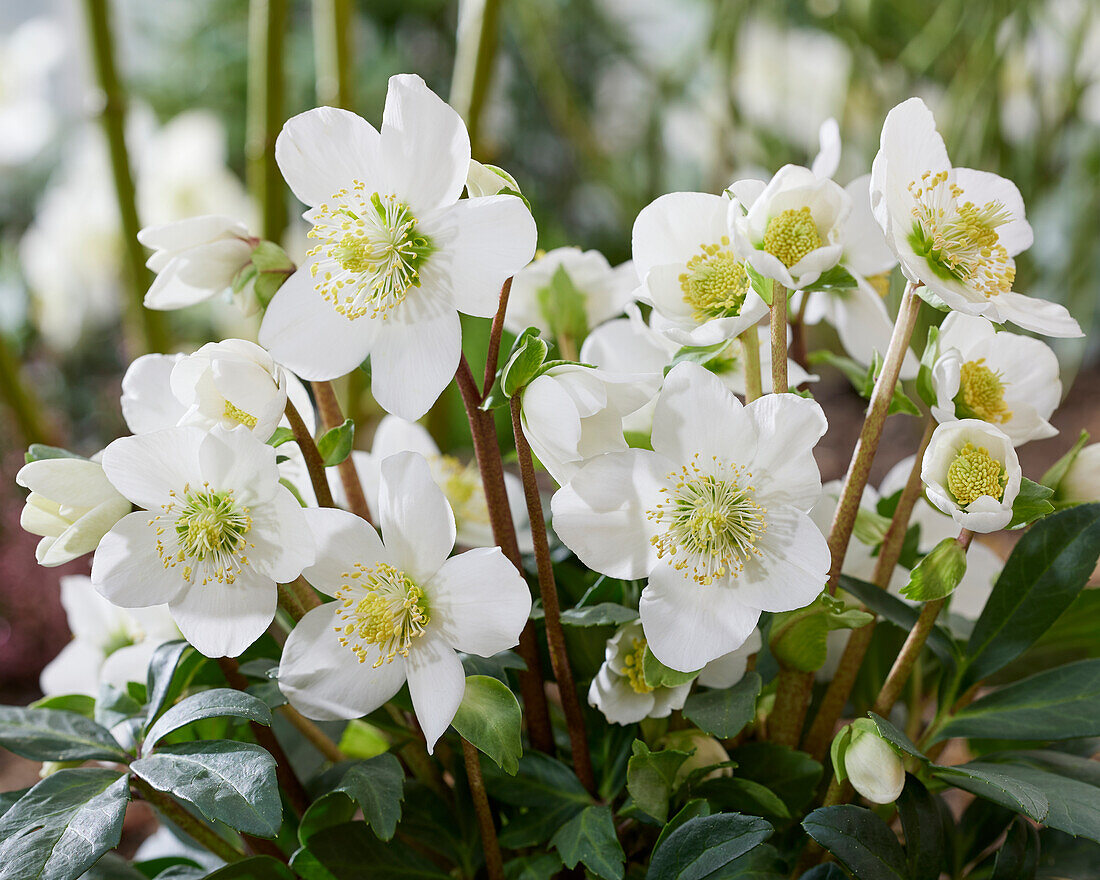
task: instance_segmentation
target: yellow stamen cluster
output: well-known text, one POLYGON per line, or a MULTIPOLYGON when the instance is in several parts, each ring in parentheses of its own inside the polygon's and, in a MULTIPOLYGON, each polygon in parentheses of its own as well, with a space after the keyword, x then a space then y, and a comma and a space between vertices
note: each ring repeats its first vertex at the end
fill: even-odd
POLYGON ((251 531, 252 521, 248 507, 236 503, 233 491, 213 491, 205 482, 201 491, 192 491, 190 485, 185 485, 182 496, 173 491, 169 493, 171 501, 161 506, 161 511, 147 522, 155 529, 157 553, 166 570, 180 566, 183 579, 190 583, 196 580, 196 569, 201 575, 200 584, 206 585, 212 582, 231 585, 243 567, 249 565, 247 551, 255 548, 244 537, 251 531))
POLYGON ((950 465, 947 474, 948 488, 960 507, 965 507, 982 496, 990 496, 999 501, 1004 497, 1005 470, 1000 463, 994 459, 984 447, 977 447, 967 442, 950 465))
POLYGON ((255 427, 258 421, 257 417, 237 407, 226 399, 224 406, 223 416, 251 429, 255 427))
POLYGON ((623 658, 623 666, 619 671, 628 681, 632 689, 639 694, 651 693, 655 689, 646 683, 643 672, 643 656, 648 642, 643 638, 636 638, 632 640, 631 649, 623 658))
POLYGON ((961 202, 963 190, 951 180, 949 172, 941 171, 934 175, 926 170, 919 180, 908 183, 908 189, 915 202, 912 211, 916 224, 912 241, 918 253, 926 257, 933 268, 952 278, 963 282, 984 296, 991 297, 1011 290, 1015 274, 1014 262, 1001 242, 997 228, 1013 220, 1012 216, 1002 203, 994 199, 979 207, 970 201, 961 202))
POLYGON ((377 668, 399 656, 408 657, 412 641, 422 635, 429 620, 429 611, 424 591, 403 572, 386 563, 379 563, 370 568, 357 563, 353 571, 342 573, 345 581, 336 593, 337 606, 336 613, 345 623, 335 628, 341 645, 350 649, 361 664, 376 652, 377 656, 372 665, 377 668))
POLYGON ((434 249, 431 241, 417 230, 417 221, 409 207, 391 195, 368 193, 364 182, 355 180, 351 189, 342 189, 334 194, 331 201, 314 208, 310 215, 313 225, 308 236, 321 242, 307 253, 315 259, 310 270, 319 293, 342 315, 350 320, 366 315, 386 318, 391 310, 402 302, 410 289, 421 285, 420 271, 434 249))
POLYGON ((456 519, 464 522, 489 523, 489 512, 479 471, 475 462, 464 464, 452 456, 446 455, 437 455, 428 460, 434 481, 440 485, 446 498, 455 514, 456 519))
POLYGON ((650 539, 660 558, 671 556, 673 569, 686 573, 699 584, 708 585, 725 576, 737 577, 750 557, 761 554, 755 543, 766 529, 766 509, 755 502, 753 486, 747 482, 753 475, 737 465, 724 463, 715 456, 701 464, 697 453, 688 465, 667 475, 667 485, 661 488, 662 499, 654 508, 647 510, 647 518, 661 530, 650 539))
POLYGON ((761 248, 777 257, 789 269, 810 252, 822 246, 823 241, 809 207, 804 206, 797 209, 787 209, 770 218, 766 226, 761 248))
POLYGON ((714 318, 739 315, 750 285, 750 281, 742 263, 729 251, 730 239, 724 235, 719 243, 700 245, 700 253, 690 258, 679 278, 684 301, 692 307, 695 320, 701 323, 714 318))
POLYGON ((960 389, 955 401, 962 406, 965 414, 992 423, 1004 423, 1010 420, 1013 414, 1007 407, 1004 397, 1005 387, 1000 375, 985 365, 984 357, 975 361, 967 361, 960 368, 960 389))

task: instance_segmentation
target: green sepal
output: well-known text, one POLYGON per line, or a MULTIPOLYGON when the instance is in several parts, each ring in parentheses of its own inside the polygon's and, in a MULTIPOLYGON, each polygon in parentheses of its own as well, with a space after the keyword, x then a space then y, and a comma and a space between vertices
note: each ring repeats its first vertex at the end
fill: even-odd
POLYGON ((70 459, 89 460, 84 457, 76 454, 65 449, 38 443, 32 443, 28 448, 25 454, 25 463, 31 463, 35 461, 54 459, 70 459))
POLYGON ((540 313, 545 321, 550 335, 557 339, 568 338, 579 344, 587 335, 589 330, 586 306, 586 296, 574 283, 564 267, 559 264, 547 285, 537 290, 536 297, 540 313))
POLYGON ((770 307, 772 303, 772 287, 771 280, 766 278, 757 271, 746 261, 742 264, 749 279, 752 290, 770 307))
POLYGON ((701 670, 686 673, 671 669, 660 662, 652 653, 647 643, 643 654, 642 665, 643 677, 648 687, 676 687, 693 681, 698 675, 701 670))
POLYGON ((353 419, 346 419, 343 424, 326 431, 317 442, 317 446, 325 467, 335 466, 347 459, 353 447, 355 425, 353 419))
POLYGON ((961 581, 967 569, 966 552, 955 538, 945 538, 911 570, 909 582, 900 592, 903 596, 914 601, 926 602, 945 598, 953 592, 961 581))
POLYGON ((858 609, 847 607, 843 601, 834 598, 823 592, 814 602, 800 609, 773 615, 769 639, 771 652, 782 666, 802 672, 811 672, 821 667, 825 662, 827 654, 827 633, 833 630, 859 628, 873 621, 875 616, 858 609))
POLYGON ((848 270, 841 266, 837 265, 822 273, 816 281, 800 289, 804 294, 816 291, 829 292, 834 292, 854 289, 858 286, 857 281, 848 270))
POLYGON ((538 327, 528 327, 516 340, 507 361, 500 373, 500 389, 505 398, 509 399, 533 380, 540 373, 540 369, 545 362, 549 349, 547 342, 540 337, 538 327))
POLYGON ((1021 481, 1020 490, 1012 506, 1012 517, 1006 529, 1017 529, 1022 528, 1051 513, 1055 510, 1055 506, 1049 499, 1055 494, 1053 489, 1024 477, 1021 481))
POLYGON ((291 442, 295 439, 293 431, 289 428, 284 426, 278 426, 265 443, 273 447, 277 447, 287 442, 291 442))

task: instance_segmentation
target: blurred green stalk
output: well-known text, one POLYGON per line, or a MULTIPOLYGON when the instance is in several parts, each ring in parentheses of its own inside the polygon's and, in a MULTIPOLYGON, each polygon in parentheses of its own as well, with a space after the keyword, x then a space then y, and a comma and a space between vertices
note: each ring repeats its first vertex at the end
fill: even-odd
POLYGON ((89 40, 96 76, 102 97, 100 116, 109 149, 112 173, 118 203, 131 291, 126 311, 128 330, 128 345, 131 355, 167 350, 168 341, 163 314, 143 308, 143 299, 153 277, 145 265, 145 252, 137 237, 141 225, 138 218, 134 182, 125 140, 126 97, 116 67, 108 0, 85 0, 89 40))
POLYGON ((465 120, 469 133, 473 156, 480 156, 479 141, 481 112, 488 92, 499 36, 500 0, 461 0, 459 7, 455 58, 449 102, 465 120))
POLYGON ((0 393, 12 411, 25 444, 42 443, 52 444, 54 441, 52 433, 42 418, 43 408, 30 389, 23 383, 20 373, 20 364, 10 348, 8 338, 0 332, 0 393))
POLYGON ((283 123, 284 100, 283 53, 289 5, 288 0, 251 0, 249 7, 249 56, 246 133, 247 186, 259 206, 261 221, 260 237, 278 243, 286 226, 286 209, 283 182, 275 160, 274 145, 283 123))
POLYGON ((316 77, 316 95, 318 104, 352 110, 352 63, 350 45, 352 25, 351 0, 314 0, 312 7, 316 77))

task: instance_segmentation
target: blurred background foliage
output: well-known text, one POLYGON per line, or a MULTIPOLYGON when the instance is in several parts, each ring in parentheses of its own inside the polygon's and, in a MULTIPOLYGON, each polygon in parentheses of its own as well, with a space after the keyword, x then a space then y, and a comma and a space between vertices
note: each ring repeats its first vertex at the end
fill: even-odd
MULTIPOLYGON (((816 152, 818 127, 827 117, 837 117, 844 142, 839 182, 868 172, 885 112, 903 98, 918 94, 932 106, 955 164, 989 169, 1017 181, 1036 232, 1035 246, 1020 259, 1017 289, 1066 304, 1084 327, 1095 329, 1100 250, 1100 7, 1094 0, 778 0, 766 3, 725 0, 355 0, 342 27, 352 64, 345 104, 378 125, 389 75, 413 70, 457 106, 470 107, 455 66, 491 61, 473 130, 474 157, 511 171, 532 205, 544 250, 568 243, 602 250, 613 264, 629 259, 632 219, 653 198, 676 189, 719 192, 736 176, 768 176, 785 162, 808 163, 816 152), (495 37, 478 57, 479 16, 487 10, 495 37)), ((135 352, 124 333, 125 247, 98 116, 103 103, 90 62, 85 5, 65 0, 0 5, 0 379, 19 371, 39 436, 90 455, 123 431, 118 402, 120 376, 135 352)), ((250 17, 267 4, 261 0, 110 0, 118 66, 128 99, 127 136, 143 226, 207 212, 231 214, 259 228, 249 126, 250 17)), ((316 24, 341 0, 285 0, 283 117, 335 99, 332 42, 316 24)), ((16 527, 20 497, 10 483, 26 440, 13 419, 0 419, 0 449, 5 471, 0 576, 7 584, 31 583, 38 597, 0 596, 0 621, 25 616, 42 596, 28 541, 16 527)), ((206 304, 166 316, 173 348, 190 349, 213 336, 252 336, 256 328, 229 307, 206 304)), ((292 258, 306 250, 300 207, 281 187, 274 221, 292 258)), ((430 423, 445 450, 467 437, 457 401, 445 397, 430 423)), ((1058 341, 1067 381, 1084 365, 1083 381, 1094 381, 1095 343, 1058 341)), ((27 646, 0 625, 1 676, 16 677, 27 646)), ((54 645, 65 629, 54 621, 22 638, 54 645)), ((361 398, 365 377, 355 374, 350 391, 361 398)), ((482 328, 468 325, 468 342, 476 348, 482 328)), ((24 661, 35 672, 49 653, 24 661)))

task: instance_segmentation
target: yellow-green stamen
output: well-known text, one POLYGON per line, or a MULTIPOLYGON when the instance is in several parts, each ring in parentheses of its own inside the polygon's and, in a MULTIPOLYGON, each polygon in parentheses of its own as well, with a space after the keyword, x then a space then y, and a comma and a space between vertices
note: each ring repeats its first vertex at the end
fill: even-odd
POLYGON ((643 672, 643 656, 648 642, 643 638, 634 638, 631 644, 631 651, 626 654, 623 659, 623 666, 619 673, 626 677, 632 689, 639 694, 651 693, 655 689, 646 683, 643 672))
POLYGON ((226 400, 224 405, 223 416, 247 427, 251 429, 255 427, 258 421, 257 417, 250 414, 234 405, 230 401, 226 400))
POLYGON ((337 605, 336 613, 345 623, 335 628, 341 645, 350 649, 360 663, 366 662, 369 656, 376 651, 378 655, 372 664, 375 669, 399 656, 408 657, 412 641, 422 635, 429 620, 429 610, 424 591, 405 573, 386 563, 379 563, 371 567, 356 563, 354 570, 344 573, 345 582, 336 593, 337 605))
POLYGON ((728 249, 730 242, 728 236, 723 236, 719 243, 700 245, 700 253, 691 258, 678 278, 683 294, 683 300, 692 307, 694 319, 700 323, 715 318, 739 315, 750 285, 750 281, 742 263, 728 249))
POLYGON ((983 496, 989 496, 999 501, 1004 497, 1005 471, 1001 464, 992 457, 986 449, 967 442, 958 453, 948 469, 947 476, 948 488, 958 504, 963 508, 983 496))
POLYGON ((253 545, 248 543, 246 537, 253 527, 249 509, 236 501, 232 491, 214 491, 204 484, 202 491, 193 491, 189 485, 185 486, 181 497, 174 491, 170 492, 170 502, 161 506, 161 512, 153 516, 147 523, 155 529, 157 553, 166 569, 182 566, 182 577, 189 583, 196 579, 196 568, 201 576, 200 584, 206 585, 212 581, 233 585, 240 570, 249 564, 247 552, 253 545))
POLYGON ((1012 419, 1012 412, 1008 409, 1004 399, 1005 385, 999 373, 985 366, 984 357, 974 361, 967 361, 960 368, 960 389, 954 400, 965 417, 971 417, 994 423, 1003 423, 1012 419))
POLYGON ((762 243, 763 250, 776 256, 789 269, 810 252, 822 246, 823 241, 809 207, 786 209, 768 220, 762 243))

